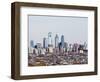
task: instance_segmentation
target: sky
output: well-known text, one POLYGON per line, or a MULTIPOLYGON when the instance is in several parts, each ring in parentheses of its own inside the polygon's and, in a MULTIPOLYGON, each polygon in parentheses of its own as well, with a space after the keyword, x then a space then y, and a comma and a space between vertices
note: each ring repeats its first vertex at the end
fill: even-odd
POLYGON ((53 41, 55 41, 54 39, 56 34, 58 34, 59 38, 59 41, 61 41, 61 35, 64 35, 65 42, 73 44, 73 43, 77 43, 82 44, 85 42, 88 42, 88 18, 86 17, 76 17, 60 16, 45 16, 33 15, 29 15, 28 18, 28 43, 30 46, 30 40, 33 40, 34 42, 34 44, 39 43, 43 44, 43 40, 44 36, 46 39, 48 36, 48 32, 52 32, 52 36, 53 44, 56 43, 53 41))

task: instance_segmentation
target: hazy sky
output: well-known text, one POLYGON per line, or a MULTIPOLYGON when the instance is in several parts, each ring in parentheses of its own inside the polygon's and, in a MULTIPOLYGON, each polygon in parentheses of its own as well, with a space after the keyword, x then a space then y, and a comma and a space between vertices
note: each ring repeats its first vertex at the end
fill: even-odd
POLYGON ((57 33, 59 37, 59 41, 61 41, 60 38, 61 40, 61 35, 64 35, 65 41, 65 42, 72 43, 72 44, 75 43, 82 43, 87 42, 88 38, 88 18, 84 17, 69 17, 65 16, 67 17, 59 16, 61 17, 53 16, 40 16, 36 15, 38 16, 32 15, 34 16, 30 15, 32 16, 28 16, 29 26, 28 25, 29 36, 28 36, 29 38, 29 43, 30 41, 30 40, 34 40, 35 45, 37 43, 42 43, 43 45, 43 39, 44 37, 48 37, 48 32, 52 32, 53 45, 54 43, 54 38, 57 33))

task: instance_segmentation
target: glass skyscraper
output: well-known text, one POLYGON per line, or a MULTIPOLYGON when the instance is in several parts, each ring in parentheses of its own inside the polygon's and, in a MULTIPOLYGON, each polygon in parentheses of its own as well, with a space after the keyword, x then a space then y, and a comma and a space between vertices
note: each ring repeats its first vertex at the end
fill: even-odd
POLYGON ((30 42, 30 47, 34 48, 34 41, 32 39, 30 42))
POLYGON ((58 48, 59 46, 59 38, 57 34, 56 33, 55 40, 55 48, 58 48))
POLYGON ((48 48, 48 39, 47 38, 43 38, 43 48, 48 48))
POLYGON ((62 35, 61 38, 61 45, 63 49, 64 47, 64 35, 62 35))

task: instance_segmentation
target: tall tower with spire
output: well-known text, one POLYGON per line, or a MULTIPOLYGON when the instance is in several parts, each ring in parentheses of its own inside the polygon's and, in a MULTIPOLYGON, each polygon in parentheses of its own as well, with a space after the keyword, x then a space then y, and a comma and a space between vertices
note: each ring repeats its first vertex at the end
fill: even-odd
POLYGON ((48 46, 52 46, 53 45, 52 42, 52 32, 49 32, 48 35, 48 46))
POLYGON ((59 38, 57 34, 56 33, 55 40, 55 48, 58 48, 59 46, 59 38))

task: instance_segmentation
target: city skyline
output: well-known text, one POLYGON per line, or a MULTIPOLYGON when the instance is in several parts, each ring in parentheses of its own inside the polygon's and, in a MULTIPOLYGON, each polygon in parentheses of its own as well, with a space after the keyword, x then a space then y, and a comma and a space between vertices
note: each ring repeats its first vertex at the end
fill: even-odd
MULTIPOLYGON (((43 37, 42 39, 44 40, 42 42, 41 44, 42 44, 42 46, 44 46, 44 41, 46 43, 52 44, 54 48, 56 46, 56 48, 58 43, 63 42, 62 44, 64 48, 64 35, 63 34, 60 36, 57 34, 55 36, 52 36, 52 32, 50 32, 48 33, 48 36, 43 37), (49 36, 52 36, 51 38, 49 36), (54 37, 53 39, 52 37, 54 37), (45 40, 47 40, 45 41, 45 40), (49 41, 50 40, 50 41, 49 41)), ((40 42, 36 42, 34 40, 30 40, 30 42, 29 45, 32 45, 33 46, 34 44, 36 44, 36 43, 40 43, 40 42)), ((48 47, 48 45, 45 45, 46 47, 48 47)), ((72 44, 72 43, 69 43, 69 44, 72 44)), ((67 41, 66 41, 67 42, 67 41)))
MULTIPOLYGON (((60 42, 62 46, 63 49, 64 47, 64 43, 67 41, 64 41, 64 36, 63 34, 60 38, 57 33, 55 36, 55 38, 52 38, 52 32, 49 32, 48 35, 47 39, 46 37, 43 38, 43 42, 42 43, 38 42, 39 43, 40 43, 43 48, 49 48, 47 47, 51 46, 56 48, 59 47, 60 42)), ((37 43, 35 44, 34 45, 34 40, 30 40, 30 47, 33 47, 34 48, 37 43)))
POLYGON ((49 32, 47 36, 49 38, 45 38, 45 35, 44 38, 41 40, 44 42, 40 43, 39 42, 35 44, 34 45, 34 41, 31 40, 30 43, 30 47, 28 49, 28 66, 43 66, 58 65, 62 65, 77 64, 86 64, 88 63, 87 59, 88 61, 88 51, 87 44, 85 41, 84 44, 75 43, 69 44, 65 41, 64 36, 65 35, 61 35, 61 37, 59 37, 56 33, 55 38, 52 38, 52 32, 49 32), (55 45, 52 44, 55 43, 55 45))
MULTIPOLYGON (((87 36, 88 38, 87 34, 88 28, 87 30, 88 24, 87 26, 88 21, 86 17, 78 18, 80 17, 64 17, 48 16, 30 16, 28 17, 29 19, 29 32, 28 45, 29 45, 31 40, 34 40, 34 44, 38 43, 38 42, 42 43, 43 41, 42 42, 43 37, 47 35, 49 33, 47 32, 52 32, 52 36, 54 37, 52 37, 54 40, 56 33, 60 38, 62 34, 63 35, 64 35, 65 42, 66 40, 69 43, 79 43, 81 44, 85 42, 88 43, 87 40, 87 36)), ((55 44, 53 40, 53 45, 55 44)), ((45 37, 45 38, 49 38, 47 37, 49 36, 45 37)))
POLYGON ((64 35, 60 35, 62 36, 60 38, 57 33, 54 37, 56 38, 52 38, 52 32, 49 32, 47 36, 44 36, 43 40, 42 38, 42 43, 39 42, 35 43, 34 44, 34 40, 31 40, 30 43, 30 47, 28 48, 36 48, 34 47, 38 45, 42 47, 40 48, 46 48, 50 47, 57 48, 61 47, 62 48, 67 48, 68 44, 70 47, 76 44, 80 45, 84 45, 87 46, 87 43, 85 41, 83 44, 75 43, 66 43, 68 42, 64 40, 64 35), (47 38, 46 39, 46 37, 47 37, 47 38))

